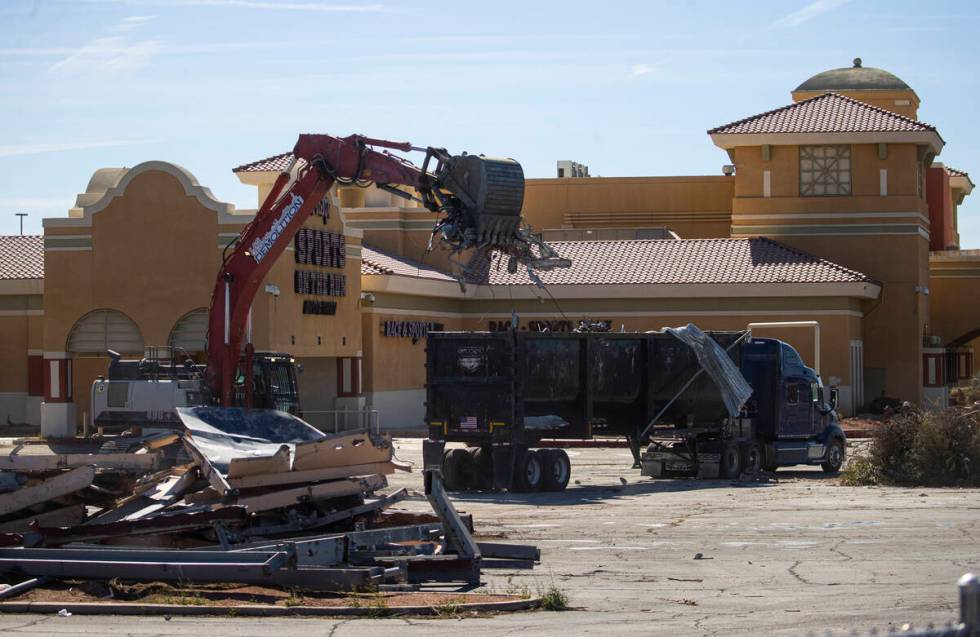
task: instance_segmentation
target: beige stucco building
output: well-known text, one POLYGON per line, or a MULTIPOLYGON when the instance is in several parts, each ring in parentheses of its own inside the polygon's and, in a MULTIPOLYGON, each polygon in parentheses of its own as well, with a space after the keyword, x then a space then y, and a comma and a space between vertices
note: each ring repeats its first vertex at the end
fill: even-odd
MULTIPOLYGON (((755 328, 792 342, 828 383, 840 386, 844 414, 856 412, 881 395, 922 402, 941 401, 951 385, 973 373, 972 349, 980 335, 980 251, 959 249, 956 208, 974 188, 967 174, 935 162, 945 143, 935 127, 915 120, 920 97, 893 74, 856 65, 815 75, 792 92, 790 104, 711 129, 708 136, 733 168, 718 176, 528 179, 523 214, 574 266, 543 274, 544 288, 491 262, 468 274, 465 287, 457 282, 460 269, 444 251, 425 252, 435 215, 375 188, 336 188, 328 214, 307 220, 303 236, 278 260, 253 305, 252 340, 259 349, 291 352, 302 363, 301 402, 310 422, 329 427, 336 410, 376 410, 385 428, 421 428, 424 409, 424 332, 430 329, 572 329, 583 319, 605 321, 614 329, 645 330, 693 322, 706 329, 742 329, 757 322, 814 321, 819 324, 819 352, 810 327, 755 328), (305 253, 312 244, 329 247, 333 258, 312 263, 305 253), (314 293, 300 281, 324 277, 331 283, 314 293)), ((98 169, 66 217, 46 219, 44 237, 0 237, 0 423, 82 422, 90 417, 89 386, 107 367, 106 348, 137 356, 149 345, 177 345, 201 353, 210 295, 223 251, 255 213, 219 201, 183 167, 152 160, 128 169, 98 169)), ((255 186, 260 204, 290 157, 286 153, 234 168, 241 182, 255 186)))

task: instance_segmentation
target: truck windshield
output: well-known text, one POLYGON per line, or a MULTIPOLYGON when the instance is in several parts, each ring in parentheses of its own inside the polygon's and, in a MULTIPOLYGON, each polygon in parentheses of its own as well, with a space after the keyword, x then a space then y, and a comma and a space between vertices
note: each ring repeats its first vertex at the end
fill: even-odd
POLYGON ((793 377, 808 376, 808 369, 795 349, 786 343, 782 343, 782 357, 782 375, 785 377, 793 377))

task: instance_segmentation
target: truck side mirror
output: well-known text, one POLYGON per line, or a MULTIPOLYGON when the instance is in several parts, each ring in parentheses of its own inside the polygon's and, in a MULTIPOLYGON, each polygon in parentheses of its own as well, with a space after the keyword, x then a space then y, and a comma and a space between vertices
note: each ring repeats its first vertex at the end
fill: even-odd
POLYGON ((837 387, 830 387, 830 404, 833 410, 837 410, 839 402, 839 391, 837 387))

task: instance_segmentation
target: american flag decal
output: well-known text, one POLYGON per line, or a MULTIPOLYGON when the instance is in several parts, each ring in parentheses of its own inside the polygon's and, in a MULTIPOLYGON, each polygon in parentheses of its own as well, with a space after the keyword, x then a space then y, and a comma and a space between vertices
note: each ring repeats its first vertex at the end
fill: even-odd
POLYGON ((460 429, 477 429, 477 418, 474 416, 468 416, 460 418, 460 429))

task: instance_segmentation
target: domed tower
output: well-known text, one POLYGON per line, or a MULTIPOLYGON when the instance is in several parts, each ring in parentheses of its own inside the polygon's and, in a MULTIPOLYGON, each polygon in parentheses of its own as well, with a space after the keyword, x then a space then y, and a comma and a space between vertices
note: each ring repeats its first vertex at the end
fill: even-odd
POLYGON ((902 80, 893 74, 882 69, 862 66, 861 58, 854 58, 853 66, 825 71, 811 77, 797 87, 792 93, 793 100, 797 102, 829 92, 835 92, 916 120, 920 101, 914 90, 902 80))

